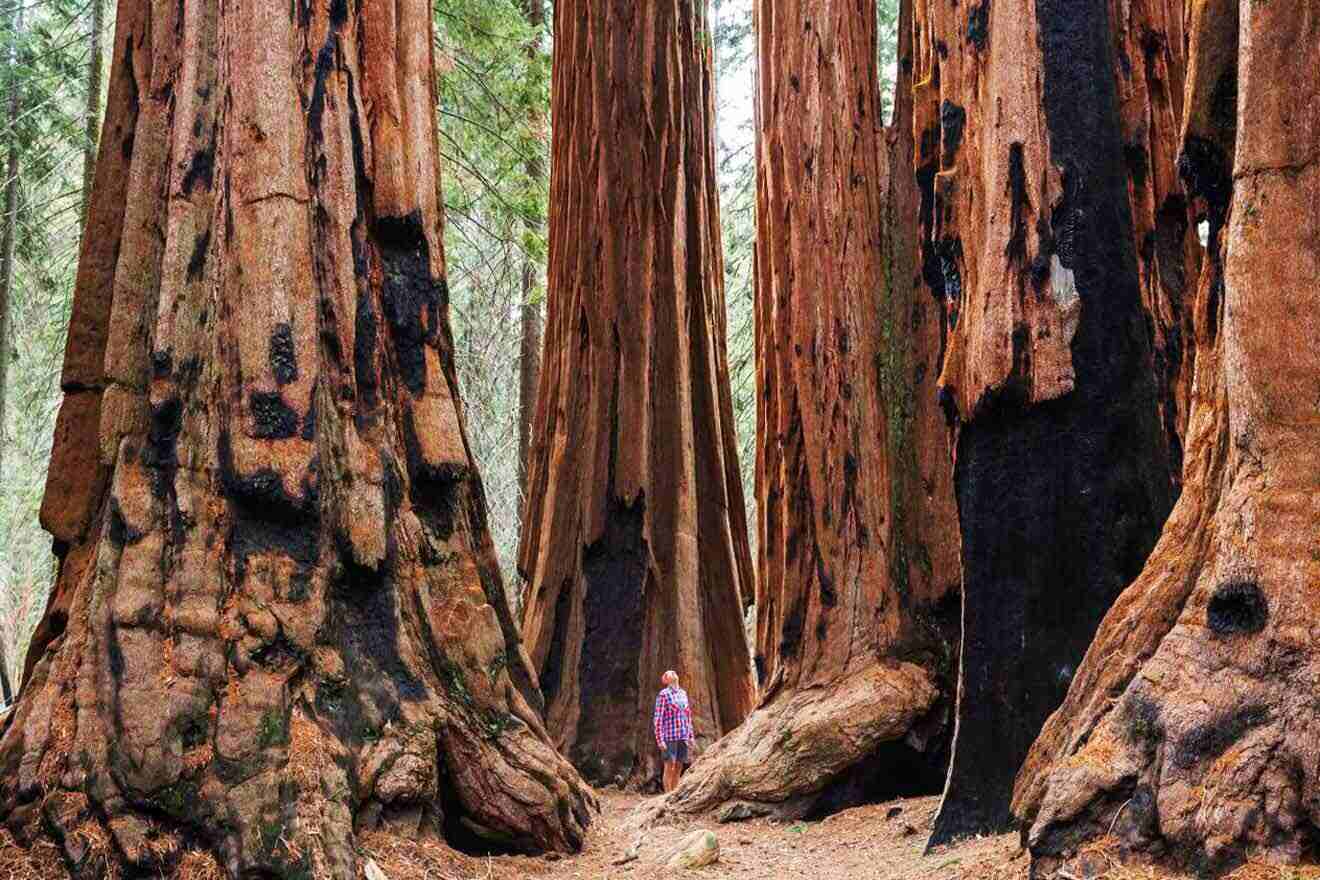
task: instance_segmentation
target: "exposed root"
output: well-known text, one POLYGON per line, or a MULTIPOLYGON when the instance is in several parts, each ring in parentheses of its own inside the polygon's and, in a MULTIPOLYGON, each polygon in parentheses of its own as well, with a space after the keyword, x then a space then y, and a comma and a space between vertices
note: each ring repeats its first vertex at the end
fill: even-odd
POLYGON ((871 665, 832 685, 789 693, 757 709, 739 728, 718 742, 688 770, 676 791, 643 805, 631 820, 639 826, 653 825, 669 813, 693 814, 710 811, 728 804, 726 819, 757 815, 807 815, 828 785, 874 752, 878 745, 903 738, 934 704, 939 694, 926 670, 911 664, 871 665))

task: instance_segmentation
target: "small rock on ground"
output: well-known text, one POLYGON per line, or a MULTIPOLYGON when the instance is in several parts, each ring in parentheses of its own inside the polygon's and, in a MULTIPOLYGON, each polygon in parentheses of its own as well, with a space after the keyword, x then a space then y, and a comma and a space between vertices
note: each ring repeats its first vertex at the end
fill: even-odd
POLYGON ((672 869, 684 869, 700 867, 711 864, 719 860, 720 850, 717 836, 709 830, 699 829, 690 833, 675 847, 665 854, 662 860, 666 867, 672 869))
POLYGON ((638 838, 619 856, 612 860, 613 865, 621 865, 638 859, 645 838, 638 838))

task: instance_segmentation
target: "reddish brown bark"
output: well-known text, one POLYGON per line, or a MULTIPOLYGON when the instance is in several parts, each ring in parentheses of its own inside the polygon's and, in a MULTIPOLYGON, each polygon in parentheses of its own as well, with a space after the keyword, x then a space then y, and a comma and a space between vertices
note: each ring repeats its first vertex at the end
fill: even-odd
POLYGON ((1050 719, 1018 779, 1014 810, 1031 824, 1028 839, 1039 870, 1055 868, 1083 842, 1112 832, 1128 850, 1186 861, 1209 873, 1249 856, 1287 862, 1309 857, 1320 821, 1315 745, 1320 722, 1314 706, 1317 482, 1315 387, 1320 379, 1314 278, 1320 267, 1316 223, 1320 176, 1314 132, 1320 119, 1320 17, 1309 7, 1218 0, 1193 6, 1187 113, 1179 167, 1210 230, 1210 248, 1198 290, 1196 379, 1182 497, 1143 573, 1108 614, 1061 709, 1050 719))
MULTIPOLYGON (((1107 5, 1070 4, 1056 0, 985 0, 972 4, 919 3, 915 23, 917 170, 924 191, 920 219, 924 280, 945 308, 946 345, 939 383, 941 402, 957 435, 954 480, 962 534, 963 624, 957 730, 945 796, 931 841, 1007 827, 1012 778, 1045 717, 1057 706, 1102 614, 1142 565, 1170 506, 1174 488, 1178 374, 1154 369, 1153 347, 1171 357, 1170 335, 1183 325, 1168 288, 1187 253, 1186 224, 1169 229, 1171 255, 1139 260, 1153 204, 1164 208, 1175 190, 1158 145, 1172 142, 1173 113, 1159 78, 1176 66, 1176 46, 1161 54, 1159 35, 1143 30, 1144 55, 1124 60, 1107 5), (1143 190, 1133 170, 1137 141, 1157 155, 1143 190), (1169 430, 1160 423, 1161 406, 1170 414, 1169 430)), ((1157 22, 1150 9, 1116 5, 1129 29, 1157 22)))
POLYGON ((884 354, 877 319, 888 308, 885 149, 875 64, 875 4, 760 0, 756 8, 759 47, 757 300, 759 573, 757 664, 762 683, 761 704, 745 723, 695 764, 675 792, 653 810, 701 811, 729 802, 725 816, 807 814, 866 794, 874 783, 894 785, 909 767, 889 763, 903 752, 898 742, 919 728, 939 696, 926 648, 931 640, 913 618, 910 597, 901 594, 891 566, 897 536, 891 510, 892 468, 885 397, 881 385, 884 354))
POLYGON ((753 587, 726 367, 722 270, 713 156, 711 62, 704 1, 625 5, 602 0, 581 0, 556 5, 548 312, 545 351, 520 566, 529 582, 523 629, 546 696, 546 719, 559 744, 591 779, 650 781, 660 768, 650 718, 662 671, 676 669, 693 702, 698 743, 706 745, 737 725, 751 708, 755 691, 741 615, 753 587))
POLYGON ((915 151, 913 124, 913 0, 901 0, 899 7, 897 66, 893 116, 887 131, 885 226, 887 249, 885 267, 886 291, 881 327, 882 389, 887 411, 894 529, 890 571, 899 593, 909 601, 913 612, 943 645, 938 666, 942 689, 951 694, 956 686, 957 652, 959 647, 961 574, 959 522, 953 487, 953 438, 939 402, 938 381, 947 331, 943 307, 923 280, 919 231, 923 189, 912 165, 915 151))
POLYGON ((43 523, 55 537, 61 565, 50 605, 30 651, 22 698, 0 732, 0 816, 23 845, 52 837, 73 875, 99 877, 108 862, 145 875, 167 874, 196 853, 217 855, 230 877, 307 875, 356 878, 358 834, 377 828, 513 850, 578 847, 592 796, 553 747, 529 699, 535 698, 486 530, 481 486, 467 447, 456 389, 444 278, 429 5, 419 0, 303 7, 253 0, 226 5, 124 0, 119 8, 108 110, 80 262, 43 523))

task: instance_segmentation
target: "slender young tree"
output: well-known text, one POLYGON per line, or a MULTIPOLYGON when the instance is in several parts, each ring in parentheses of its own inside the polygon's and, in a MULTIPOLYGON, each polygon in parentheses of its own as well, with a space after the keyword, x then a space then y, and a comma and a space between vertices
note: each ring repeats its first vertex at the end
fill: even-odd
POLYGON ((592 779, 649 782, 660 768, 650 717, 662 671, 676 669, 693 702, 698 742, 709 743, 739 724, 751 708, 755 691, 741 613, 752 596, 752 579, 727 373, 721 248, 714 163, 711 45, 704 0, 636 4, 580 0, 556 4, 547 335, 519 567, 528 581, 523 631, 546 695, 548 727, 574 763, 592 779))
POLYGON ((899 741, 919 734, 940 693, 923 632, 890 567, 898 537, 891 512, 892 462, 880 365, 885 355, 878 321, 887 309, 886 173, 882 105, 876 69, 876 10, 873 2, 758 0, 758 187, 756 284, 758 392, 757 492, 759 525, 756 659, 762 702, 746 722, 698 761, 657 811, 701 811, 723 804, 727 818, 770 812, 797 816, 867 792, 874 782, 897 788, 910 752, 899 741))
MULTIPOLYGON (((0 60, 5 65, 4 78, 8 93, 4 100, 5 125, 2 162, 0 166, 0 182, 3 186, 3 197, 0 201, 0 478, 3 477, 5 448, 7 444, 6 430, 10 331, 16 238, 18 233, 21 150, 18 140, 18 126, 21 108, 17 46, 4 47, 6 57, 0 60)), ((9 29, 16 39, 22 24, 22 5, 14 4, 9 11, 9 29)))
MULTIPOLYGON (((522 299, 520 319, 519 382, 519 418, 518 483, 520 498, 525 502, 528 488, 527 481, 534 423, 536 394, 539 386, 543 327, 540 302, 534 301, 537 289, 537 265, 530 256, 524 256, 521 281, 522 299)), ((526 17, 533 30, 533 37, 526 49, 529 59, 535 60, 540 53, 544 15, 543 0, 523 0, 526 17)), ((545 177, 541 154, 537 151, 530 155, 525 165, 525 171, 530 185, 538 187, 545 177)), ((535 104, 529 111, 529 123, 534 132, 545 129, 545 113, 535 104)), ((541 230, 541 219, 537 217, 526 221, 527 232, 537 235, 541 230)), ((529 65, 529 73, 536 69, 529 65)))
POLYGON ((1033 862, 1049 870, 1087 841, 1112 833, 1127 850, 1188 862, 1209 876, 1248 857, 1293 863, 1310 855, 1320 823, 1315 745, 1320 732, 1314 685, 1317 667, 1315 586, 1320 570, 1315 544, 1320 456, 1316 388, 1320 386, 1316 275, 1320 270, 1320 173, 1315 134, 1320 123, 1320 15, 1311 7, 1216 0, 1192 8, 1186 119, 1179 168, 1209 233, 1209 249, 1196 296, 1196 372, 1182 496, 1146 568, 1108 614, 1063 704, 1046 725, 1017 781, 1014 809, 1028 823, 1033 862))
MULTIPOLYGON (((1104 612, 1142 567, 1172 502, 1177 470, 1159 411, 1170 385, 1157 380, 1133 217, 1136 160, 1149 164, 1143 143, 1123 143, 1125 115, 1147 114, 1146 136, 1166 149, 1173 140, 1168 113, 1139 97, 1125 104, 1116 81, 1122 67, 1108 4, 1075 4, 1059 0, 986 0, 957 7, 941 2, 920 2, 915 16, 916 162, 924 193, 920 218, 924 280, 945 310, 946 342, 939 380, 939 397, 956 435, 954 482, 962 533, 963 621, 956 734, 944 798, 930 842, 1009 827, 1013 777, 1046 716, 1058 706, 1104 612)), ((1163 39, 1147 32, 1154 53, 1163 39)))
POLYGON ((481 486, 467 446, 453 367, 441 232, 430 6, 421 0, 311 4, 121 0, 108 106, 79 268, 63 376, 64 390, 42 516, 60 558, 58 581, 28 656, 22 697, 0 730, 0 813, 22 845, 52 838, 74 875, 97 876, 115 862, 128 874, 167 875, 185 859, 217 857, 230 878, 300 875, 357 878, 360 834, 375 829, 513 850, 575 849, 589 818, 591 794, 553 747, 533 706, 536 695, 494 560, 481 486))
POLYGON ((81 214, 85 224, 95 176, 98 137, 101 125, 102 100, 103 54, 104 9, 106 0, 91 0, 91 19, 89 32, 84 129, 86 141, 84 149, 82 203, 81 214))

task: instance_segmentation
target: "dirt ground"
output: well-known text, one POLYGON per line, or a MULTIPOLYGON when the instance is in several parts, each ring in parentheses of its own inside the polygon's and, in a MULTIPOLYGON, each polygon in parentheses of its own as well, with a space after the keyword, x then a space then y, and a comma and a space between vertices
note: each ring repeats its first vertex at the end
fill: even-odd
MULTIPOLYGON (((384 834, 371 835, 360 841, 364 880, 650 880, 684 878, 695 880, 795 880, 1027 880, 1028 862, 1015 834, 969 839, 926 855, 922 851, 939 799, 934 797, 900 800, 847 810, 817 822, 776 822, 760 820, 724 825, 703 819, 686 819, 646 831, 637 859, 623 864, 613 864, 639 837, 627 820, 644 797, 609 790, 599 793, 601 808, 582 853, 569 857, 479 857, 461 854, 437 842, 422 842, 384 834), (716 864, 692 870, 668 870, 660 862, 662 856, 690 832, 698 828, 713 830, 719 838, 720 856, 716 864)), ((1111 851, 1100 845, 1072 860, 1054 880, 1187 880, 1187 876, 1149 867, 1120 865, 1111 851)), ((54 845, 47 840, 31 851, 17 849, 7 831, 0 827, 0 880, 49 880, 67 876, 54 845)), ((1320 866, 1288 867, 1248 865, 1219 880, 1320 880, 1320 866)), ((210 854, 189 853, 175 880, 223 880, 223 872, 210 854)))
MULTIPOLYGON (((554 858, 505 856, 481 858, 459 855, 439 845, 423 846, 384 837, 369 839, 365 846, 389 880, 593 880, 655 880, 686 875, 695 880, 755 880, 806 878, 813 880, 1026 880, 1028 862, 1015 834, 970 839, 924 856, 923 848, 939 800, 935 796, 848 809, 818 822, 777 822, 758 820, 720 826, 711 819, 686 819, 647 831, 637 859, 622 865, 612 864, 638 837, 626 821, 643 796, 606 790, 599 793, 602 810, 580 855, 554 858), (688 871, 669 871, 656 861, 690 831, 700 828, 712 829, 718 836, 721 856, 716 864, 688 871)), ((1120 865, 1112 854, 1098 848, 1068 870, 1073 880, 1175 880, 1184 876, 1148 867, 1120 865)), ((1245 866, 1222 880, 1320 880, 1320 867, 1245 866)))
POLYGON ((647 831, 637 860, 621 865, 612 864, 639 836, 627 826, 627 818, 643 797, 605 790, 599 793, 602 809, 581 855, 560 858, 500 857, 483 858, 450 856, 450 865, 431 860, 418 875, 422 853, 386 839, 369 840, 367 847, 390 880, 412 880, 418 876, 447 880, 520 880, 527 877, 548 880, 647 880, 677 876, 657 862, 662 855, 695 828, 709 828, 719 836, 720 857, 715 865, 683 872, 698 880, 805 878, 823 880, 1015 880, 1026 877, 1026 861, 1015 835, 977 839, 923 857, 922 850, 939 798, 923 798, 855 808, 833 815, 822 821, 785 823, 757 820, 721 826, 709 819, 686 819, 647 831))

